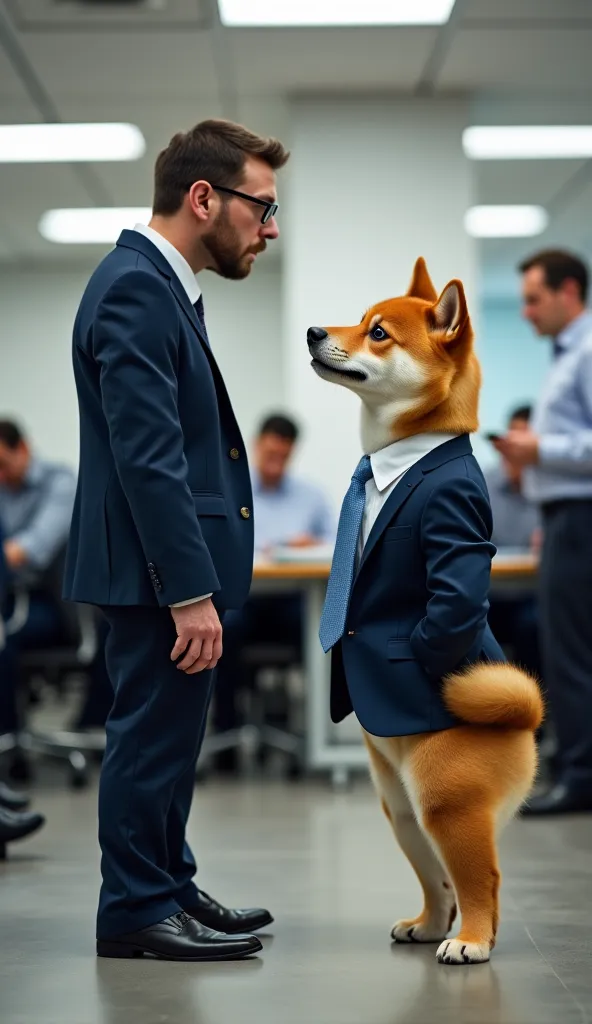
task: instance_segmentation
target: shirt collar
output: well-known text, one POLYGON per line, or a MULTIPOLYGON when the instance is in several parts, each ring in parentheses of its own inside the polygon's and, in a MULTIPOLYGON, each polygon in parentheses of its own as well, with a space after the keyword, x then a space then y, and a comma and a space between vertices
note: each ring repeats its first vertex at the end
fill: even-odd
POLYGON ((161 253, 170 265, 183 287, 192 305, 196 303, 201 295, 201 290, 196 277, 187 261, 175 247, 157 231, 146 225, 136 223, 134 230, 140 233, 149 239, 161 253))
POLYGON ((587 337, 592 335, 592 312, 587 309, 567 325, 557 336, 555 340, 555 346, 560 351, 564 351, 574 346, 578 345, 587 337))
POLYGON ((373 475, 376 486, 379 492, 383 491, 422 458, 437 447, 451 440, 458 435, 454 434, 432 433, 425 433, 402 439, 391 444, 377 451, 370 456, 373 475))

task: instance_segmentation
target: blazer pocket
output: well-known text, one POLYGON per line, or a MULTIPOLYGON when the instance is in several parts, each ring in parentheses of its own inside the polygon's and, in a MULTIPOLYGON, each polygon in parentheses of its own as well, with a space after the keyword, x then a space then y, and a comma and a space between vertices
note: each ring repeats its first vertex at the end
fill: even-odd
POLYGON ((225 499, 223 495, 210 492, 205 492, 191 491, 197 515, 227 516, 227 509, 225 499))
POLYGON ((388 660, 416 660, 409 639, 389 639, 387 642, 387 656, 388 660))
POLYGON ((412 526, 394 526, 386 529, 384 537, 385 541, 400 541, 410 539, 412 535, 412 526))

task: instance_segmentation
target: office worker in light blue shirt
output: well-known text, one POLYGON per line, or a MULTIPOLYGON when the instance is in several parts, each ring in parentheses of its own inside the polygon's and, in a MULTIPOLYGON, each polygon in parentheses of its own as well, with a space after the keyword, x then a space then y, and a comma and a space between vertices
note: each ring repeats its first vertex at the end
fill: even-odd
MULTIPOLYGON (((289 466, 299 434, 296 424, 282 413, 266 416, 259 428, 251 462, 254 522, 255 559, 272 555, 275 548, 282 546, 306 548, 334 542, 336 525, 331 507, 323 491, 313 484, 290 473, 289 466)), ((242 687, 250 684, 240 658, 244 645, 272 640, 277 643, 299 647, 301 642, 302 618, 302 601, 300 593, 252 596, 241 610, 227 612, 224 622, 224 652, 218 668, 214 710, 214 727, 220 733, 239 725, 238 695, 242 687)), ((218 754, 217 767, 223 771, 234 771, 236 766, 235 752, 231 750, 218 754)))
POLYGON ((44 574, 66 543, 70 527, 76 484, 75 475, 68 467, 35 457, 20 427, 10 420, 1 420, 0 425, 0 521, 4 535, 3 554, 12 581, 21 582, 30 594, 28 617, 19 630, 8 637, 0 655, 0 734, 14 732, 19 727, 16 696, 18 651, 59 642, 62 628, 62 619, 57 601, 44 587, 44 574))
POLYGON ((549 791, 530 802, 527 814, 545 814, 592 810, 592 314, 586 308, 589 279, 588 268, 580 258, 560 250, 546 250, 522 263, 524 315, 539 334, 553 340, 553 358, 535 411, 531 429, 520 433, 512 431, 495 445, 508 461, 525 467, 525 491, 542 509, 543 543, 540 576, 540 619, 544 677, 558 740, 557 777, 549 791))

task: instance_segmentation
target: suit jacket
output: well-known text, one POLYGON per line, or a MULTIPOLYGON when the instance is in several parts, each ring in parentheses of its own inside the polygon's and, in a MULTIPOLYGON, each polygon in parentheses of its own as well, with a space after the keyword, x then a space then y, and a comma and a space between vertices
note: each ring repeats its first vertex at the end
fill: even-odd
POLYGON ((115 249, 106 256, 89 281, 76 317, 73 338, 73 359, 80 414, 80 468, 65 572, 64 595, 67 599, 103 605, 168 605, 211 592, 219 609, 240 607, 249 592, 253 561, 252 494, 245 447, 219 370, 185 290, 160 251, 139 232, 123 231, 115 249))
POLYGON ((352 589, 344 637, 332 651, 331 694, 331 718, 337 723, 354 710, 363 727, 374 736, 397 736, 444 729, 460 723, 446 710, 441 695, 441 680, 448 673, 480 660, 505 661, 504 656, 487 623, 491 559, 496 549, 491 542, 492 518, 485 480, 474 457, 467 434, 438 446, 408 471, 386 501, 370 533, 352 589))

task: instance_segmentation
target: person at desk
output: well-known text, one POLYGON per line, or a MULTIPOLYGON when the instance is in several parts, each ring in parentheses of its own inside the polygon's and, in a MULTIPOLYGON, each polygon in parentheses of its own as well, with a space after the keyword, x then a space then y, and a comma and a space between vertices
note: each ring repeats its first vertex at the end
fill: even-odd
MULTIPOLYGON (((523 494, 523 468, 502 457, 499 465, 485 473, 492 511, 493 523, 492 541, 498 549, 518 549, 524 551, 537 551, 541 540, 540 520, 538 507, 523 494)), ((536 597, 531 591, 517 592, 513 589, 504 590, 503 586, 498 586, 490 598, 489 623, 498 643, 511 645, 513 658, 529 672, 537 677, 541 674, 538 627, 538 613, 536 597)), ((517 432, 528 430, 531 416, 531 406, 523 406, 513 411, 508 420, 508 430, 517 432)))
POLYGON ((524 315, 540 336, 552 339, 553 357, 533 418, 532 429, 510 432, 493 444, 509 463, 524 468, 525 492, 542 507, 543 541, 540 575, 540 605, 543 670, 557 738, 557 774, 555 784, 524 807, 524 814, 539 815, 592 810, 592 639, 590 629, 590 609, 592 602, 592 373, 592 314, 586 307, 590 270, 580 258, 562 250, 539 251, 521 264, 524 315))
MULTIPOLYGON (((333 542, 335 535, 334 519, 328 501, 320 488, 290 473, 289 468, 299 436, 298 426, 284 414, 273 414, 266 417, 260 425, 254 447, 252 471, 254 518, 255 558, 270 557, 278 546, 309 547, 333 542)), ((241 724, 238 706, 238 696, 244 683, 244 670, 241 665, 241 653, 244 645, 271 641, 300 648, 302 629, 302 600, 300 594, 277 594, 268 596, 252 596, 241 610, 227 613, 224 623, 224 652, 218 667, 213 722, 216 733, 237 728, 241 724)), ((215 766, 221 771, 234 772, 238 765, 234 749, 218 753, 215 766)))
MULTIPOLYGON (((15 732, 19 727, 16 696, 18 651, 22 649, 38 648, 60 640, 62 622, 58 601, 43 588, 43 575, 67 541, 73 508, 76 484, 75 475, 67 466, 44 460, 34 455, 30 445, 20 427, 11 420, 1 420, 0 425, 0 521, 4 531, 3 554, 12 581, 23 585, 29 592, 28 617, 19 630, 6 638, 5 646, 0 653, 0 734, 15 732)), ((6 614, 11 615, 11 599, 9 594, 6 614)))

